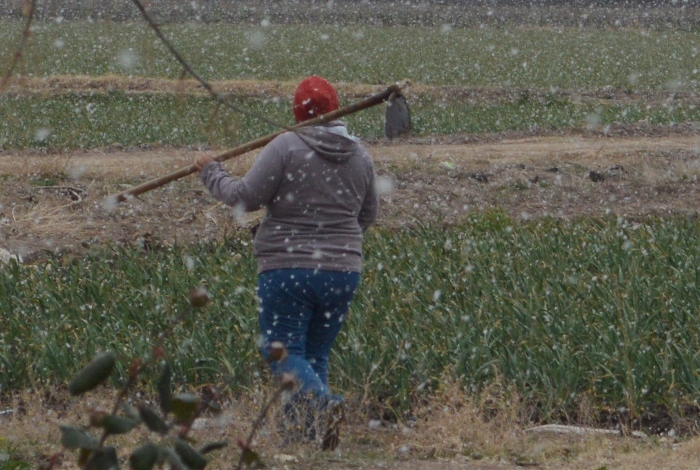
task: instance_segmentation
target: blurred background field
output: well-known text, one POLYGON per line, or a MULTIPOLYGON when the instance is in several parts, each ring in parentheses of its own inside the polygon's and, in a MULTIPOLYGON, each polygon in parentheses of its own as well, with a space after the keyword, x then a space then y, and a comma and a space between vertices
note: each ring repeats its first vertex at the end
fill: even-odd
MULTIPOLYGON (((163 30, 197 71, 214 84, 237 80, 291 83, 313 72, 328 77, 333 83, 379 87, 407 78, 415 86, 407 91, 412 101, 416 136, 627 125, 641 122, 666 125, 698 120, 700 33, 699 28, 622 28, 511 26, 496 23, 466 28, 454 24, 377 26, 369 25, 286 24, 261 10, 258 24, 196 21, 163 24, 163 30)), ((50 17, 32 26, 31 40, 15 73, 27 82, 17 81, 0 99, 0 148, 88 148, 138 144, 195 145, 202 142, 230 146, 273 131, 269 124, 219 108, 193 87, 177 90, 181 69, 146 25, 136 20, 118 22, 101 19, 67 21, 62 17, 50 17), (86 82, 84 90, 57 88, 44 82, 63 77, 112 77, 116 86, 95 87, 86 82), (151 85, 139 90, 118 85, 136 78, 172 81, 166 88, 151 85)), ((231 94, 235 103, 285 124, 289 122, 289 95, 259 93, 231 94)), ((0 55, 8 68, 24 27, 21 20, 5 19, 0 32, 0 55)), ((366 139, 379 139, 382 131, 377 123, 378 109, 347 118, 356 133, 366 139)), ((357 95, 345 94, 340 98, 348 105, 357 95)))

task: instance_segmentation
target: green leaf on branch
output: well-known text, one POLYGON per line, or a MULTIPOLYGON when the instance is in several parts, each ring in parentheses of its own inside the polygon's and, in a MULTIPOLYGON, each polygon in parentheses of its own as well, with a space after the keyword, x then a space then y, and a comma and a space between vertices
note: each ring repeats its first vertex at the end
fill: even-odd
POLYGON ((84 429, 66 425, 60 425, 61 437, 61 444, 68 449, 85 449, 92 450, 97 449, 99 443, 97 439, 85 431, 84 429))
POLYGON ((185 464, 190 468, 196 470, 203 470, 208 462, 206 458, 182 439, 177 439, 175 442, 175 450, 185 464))
POLYGON ((84 468, 87 470, 117 470, 120 468, 116 450, 114 447, 103 447, 94 451, 87 464, 84 468))
POLYGON ((166 449, 167 460, 170 466, 171 470, 190 470, 185 464, 174 450, 170 449, 166 449))
POLYGON ((70 383, 68 387, 71 395, 79 395, 93 389, 108 378, 114 367, 116 359, 115 353, 110 351, 96 355, 90 363, 84 367, 70 383))
POLYGON ((148 428, 152 431, 164 435, 168 433, 169 427, 165 421, 153 410, 145 406, 139 406, 139 413, 141 418, 148 428))
POLYGON ((222 449, 228 445, 228 443, 223 441, 219 441, 207 444, 201 448, 199 449, 199 453, 202 454, 206 454, 216 450, 222 449))
POLYGON ((171 403, 171 410, 175 417, 177 423, 186 425, 191 423, 196 416, 201 401, 199 397, 191 394, 180 394, 173 396, 171 403))
POLYGON ((121 434, 129 432, 132 429, 139 424, 139 421, 131 418, 117 416, 115 415, 109 415, 104 418, 101 424, 105 431, 110 434, 121 434))
POLYGON ((127 403, 126 403, 122 406, 122 410, 125 416, 134 420, 141 421, 141 417, 139 411, 131 405, 127 403))
POLYGON ((155 465, 160 463, 162 459, 162 452, 159 446, 149 441, 149 442, 133 451, 129 458, 130 467, 134 470, 151 470, 155 465))
POLYGON ((171 410, 172 393, 171 388, 172 370, 170 364, 166 363, 156 385, 159 398, 159 404, 162 412, 167 415, 171 410))
POLYGON ((88 449, 81 449, 79 450, 78 461, 78 467, 83 468, 87 463, 92 454, 93 451, 88 449))

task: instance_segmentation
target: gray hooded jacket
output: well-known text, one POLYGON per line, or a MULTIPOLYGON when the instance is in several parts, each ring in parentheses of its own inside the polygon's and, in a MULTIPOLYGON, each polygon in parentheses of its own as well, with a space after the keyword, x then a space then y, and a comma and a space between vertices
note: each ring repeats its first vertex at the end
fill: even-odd
POLYGON ((257 231, 254 242, 259 272, 284 268, 302 268, 361 272, 361 265, 363 231, 375 221, 378 208, 378 198, 375 187, 375 177, 372 160, 365 148, 355 137, 349 135, 343 123, 339 121, 333 121, 321 126, 303 128, 295 132, 286 132, 272 140, 258 155, 251 169, 240 179, 232 178, 217 161, 209 163, 201 170, 201 178, 204 184, 217 199, 240 210, 253 211, 266 207, 267 212, 257 231))

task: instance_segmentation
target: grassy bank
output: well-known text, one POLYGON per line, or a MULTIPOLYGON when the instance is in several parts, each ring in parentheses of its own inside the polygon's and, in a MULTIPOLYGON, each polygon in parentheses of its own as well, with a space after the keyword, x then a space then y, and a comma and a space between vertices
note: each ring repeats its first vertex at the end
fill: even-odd
MULTIPOLYGON (((523 225, 497 214, 473 215, 465 224, 444 231, 441 226, 425 226, 402 231, 372 231, 366 243, 367 263, 363 282, 333 356, 334 385, 353 395, 369 394, 404 411, 426 392, 439 388, 444 378, 458 378, 470 393, 496 381, 511 384, 540 418, 574 417, 584 402, 591 404, 599 417, 611 414, 641 418, 657 409, 676 410, 695 403, 700 383, 695 372, 699 369, 700 330, 692 319, 700 303, 697 291, 700 224, 695 220, 649 220, 639 224, 620 219, 567 222, 548 220, 523 225)), ((136 355, 147 353, 152 340, 181 309, 191 288, 203 282, 213 295, 213 304, 195 318, 186 318, 176 329, 168 348, 180 383, 227 382, 237 391, 256 384, 266 372, 256 353, 257 336, 254 263, 245 239, 229 239, 226 243, 143 253, 129 249, 117 249, 80 260, 51 259, 39 266, 14 266, 0 274, 1 320, 5 326, 0 341, 0 359, 4 390, 62 383, 97 350, 115 349, 124 363, 136 355)))
MULTIPOLYGON (((209 144, 220 146, 234 146, 279 130, 260 120, 216 107, 209 98, 156 93, 136 94, 121 92, 83 94, 8 96, 0 97, 0 149, 16 149, 48 147, 62 149, 153 144, 175 146, 209 144)), ((664 125, 688 121, 700 121, 700 107, 684 101, 665 103, 619 103, 595 104, 591 102, 574 102, 568 98, 554 94, 542 97, 531 97, 527 94, 517 94, 481 102, 469 102, 418 95, 411 101, 411 107, 414 135, 420 136, 528 130, 535 128, 558 129, 577 127, 600 127, 613 124, 631 124, 641 121, 664 125)), ((380 106, 344 117, 352 132, 367 141, 383 137, 383 116, 384 108, 380 106)), ((290 101, 246 98, 235 101, 238 106, 286 125, 292 125, 290 101)))

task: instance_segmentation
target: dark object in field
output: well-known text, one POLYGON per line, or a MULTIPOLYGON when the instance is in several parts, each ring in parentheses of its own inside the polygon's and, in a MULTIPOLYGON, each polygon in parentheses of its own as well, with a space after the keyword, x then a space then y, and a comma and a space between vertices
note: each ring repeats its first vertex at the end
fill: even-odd
POLYGON ((410 111, 405 97, 400 93, 393 93, 387 101, 385 116, 385 135, 389 140, 400 136, 409 134, 411 130, 411 122, 410 111))
POLYGON ((613 180, 618 180, 623 178, 625 169, 620 165, 614 165, 607 169, 607 175, 613 180))
POLYGON ((486 183, 488 183, 489 179, 487 174, 482 172, 475 172, 477 173, 473 173, 469 174, 469 177, 479 182, 486 183))
POLYGON ((605 175, 601 173, 599 173, 595 171, 590 171, 589 174, 589 178, 594 182, 604 182, 605 180, 605 175))
POLYGON ((329 407, 326 428, 322 440, 321 449, 324 451, 334 451, 340 443, 340 426, 345 418, 345 414, 344 405, 341 403, 334 403, 329 407))

